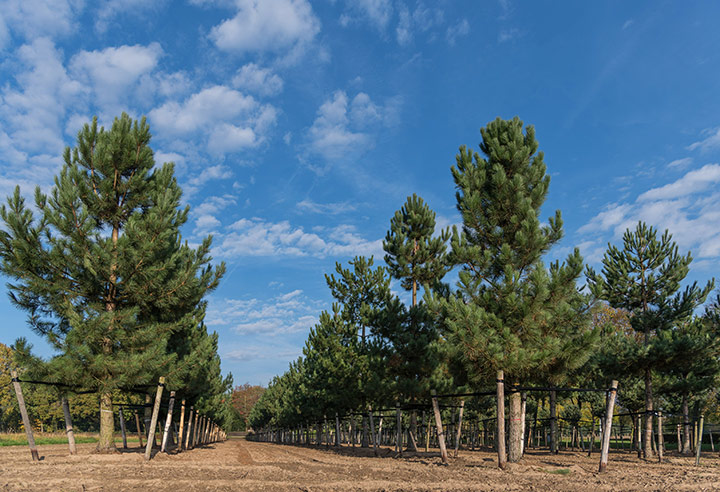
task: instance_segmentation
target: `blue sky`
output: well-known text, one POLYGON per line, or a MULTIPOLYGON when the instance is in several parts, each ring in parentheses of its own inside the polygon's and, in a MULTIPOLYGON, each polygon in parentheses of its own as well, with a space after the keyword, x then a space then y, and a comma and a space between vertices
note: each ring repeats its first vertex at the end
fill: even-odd
MULTIPOLYGON (((589 263, 597 265, 608 241, 618 243, 624 229, 641 219, 673 233, 682 250, 694 252, 691 279, 705 281, 716 273, 720 264, 720 50, 720 5, 716 2, 407 1, 395 0, 213 0, 165 1, 1 0, 0 13, 0 196, 7 196, 17 183, 28 196, 37 183, 47 190, 60 166, 62 150, 94 114, 106 125, 122 111, 149 118, 157 161, 174 161, 192 216, 183 233, 192 244, 211 232, 214 236, 214 258, 228 262, 228 274, 211 298, 206 324, 219 333, 223 370, 233 372, 236 382, 266 383, 296 357, 321 310, 331 306, 323 275, 356 255, 373 255, 382 263, 382 241, 392 215, 412 192, 421 195, 436 212, 441 226, 458 223, 450 167, 461 144, 477 148, 480 128, 496 117, 510 118, 516 115, 534 127, 552 179, 543 219, 562 209, 566 236, 550 255, 561 258, 578 245, 589 263)), ((10 344, 19 336, 28 336, 40 354, 49 355, 47 347, 26 328, 24 314, 15 310, 0 291, 0 342, 10 344)))

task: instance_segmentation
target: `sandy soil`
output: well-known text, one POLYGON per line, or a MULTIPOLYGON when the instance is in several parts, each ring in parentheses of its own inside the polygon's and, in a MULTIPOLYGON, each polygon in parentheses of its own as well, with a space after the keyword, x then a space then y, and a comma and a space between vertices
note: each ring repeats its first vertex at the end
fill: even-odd
POLYGON ((603 474, 596 473, 599 457, 596 453, 590 459, 583 453, 562 452, 554 457, 545 452, 531 452, 518 464, 511 464, 506 471, 498 470, 493 452, 464 451, 447 466, 441 466, 438 453, 418 454, 397 458, 386 448, 379 459, 364 450, 294 447, 234 439, 179 454, 157 454, 149 463, 143 460, 142 450, 136 447, 114 455, 93 454, 94 444, 79 445, 79 455, 69 456, 65 445, 39 446, 41 461, 33 464, 28 448, 19 446, 0 448, 0 491, 81 491, 138 490, 179 492, 187 490, 336 491, 418 491, 512 490, 573 491, 582 490, 603 491, 626 490, 720 490, 720 458, 715 454, 705 454, 699 467, 694 466, 694 459, 670 456, 663 464, 641 462, 635 454, 615 452, 611 454, 608 471, 603 474))

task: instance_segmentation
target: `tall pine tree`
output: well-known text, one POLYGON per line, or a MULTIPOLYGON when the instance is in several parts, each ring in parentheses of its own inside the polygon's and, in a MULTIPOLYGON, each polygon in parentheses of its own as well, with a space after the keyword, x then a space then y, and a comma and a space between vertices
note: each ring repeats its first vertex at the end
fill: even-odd
POLYGON ((695 309, 703 303, 715 284, 712 279, 703 289, 695 282, 681 291, 681 284, 688 273, 692 257, 690 253, 682 257, 668 230, 658 239, 656 229, 640 222, 633 231, 627 230, 623 237, 623 249, 610 245, 602 260, 603 268, 599 274, 591 268, 587 268, 587 277, 590 289, 594 296, 607 301, 613 308, 622 308, 628 312, 632 330, 641 338, 628 339, 635 343, 627 349, 626 366, 644 378, 646 419, 642 443, 643 455, 646 459, 651 456, 653 398, 652 373, 662 362, 658 357, 656 343, 664 332, 689 321, 695 309))
MULTIPOLYGON (((208 336, 202 323, 205 308, 204 295, 217 286, 225 266, 210 267, 210 238, 206 238, 196 250, 182 242, 179 229, 187 220, 188 208, 179 209, 181 191, 173 174, 172 163, 156 167, 149 143, 151 135, 144 117, 139 123, 123 113, 107 132, 95 119, 78 133, 77 146, 64 152, 64 165, 49 196, 35 189, 36 217, 17 189, 0 211, 3 227, 0 233, 0 270, 14 280, 9 286, 12 302, 27 313, 32 330, 45 337, 58 354, 50 363, 51 375, 59 381, 97 390, 100 394, 100 451, 114 451, 112 393, 117 388, 153 383, 158 374, 169 374, 179 358, 192 357, 204 351, 209 357, 217 340, 208 336)), ((184 370, 167 384, 181 386, 189 371, 187 363, 184 370)))
MULTIPOLYGON (((540 209, 547 195, 550 180, 531 125, 523 129, 523 123, 517 117, 508 121, 497 119, 481 130, 482 140, 480 148, 485 157, 462 147, 452 172, 457 189, 457 206, 463 218, 462 234, 452 237, 453 255, 460 266, 458 295, 444 301, 447 338, 457 350, 471 384, 487 387, 496 370, 504 370, 507 383, 515 384, 532 380, 538 374, 547 374, 550 369, 569 365, 558 361, 568 360, 577 349, 571 342, 585 321, 582 317, 569 325, 562 323, 577 316, 580 302, 576 282, 582 272, 582 259, 577 248, 562 264, 556 263, 548 270, 540 259, 563 236, 560 210, 543 226, 539 219, 540 209)), ((520 460, 522 451, 521 394, 510 391, 509 462, 520 460)))

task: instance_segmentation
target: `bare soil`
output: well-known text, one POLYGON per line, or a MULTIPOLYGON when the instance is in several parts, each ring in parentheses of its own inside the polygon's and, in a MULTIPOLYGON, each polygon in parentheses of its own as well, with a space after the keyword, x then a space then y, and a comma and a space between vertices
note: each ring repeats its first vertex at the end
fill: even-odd
POLYGON ((663 464, 642 461, 632 452, 611 452, 607 473, 597 474, 599 456, 596 452, 589 459, 585 453, 562 452, 558 455, 551 455, 544 451, 530 451, 520 464, 509 464, 505 472, 497 468, 495 455, 490 451, 464 451, 447 466, 442 466, 438 453, 406 453, 401 459, 388 449, 383 449, 379 458, 373 456, 372 450, 284 446, 233 439, 178 454, 155 454, 151 461, 145 463, 142 449, 135 447, 113 455, 93 454, 94 444, 79 445, 79 455, 70 456, 65 445, 39 446, 41 462, 32 463, 27 446, 0 447, 0 491, 85 491, 140 490, 177 492, 189 490, 222 491, 228 490, 291 491, 456 491, 516 490, 565 491, 591 490, 595 492, 622 490, 720 490, 720 459, 716 453, 704 453, 700 466, 694 466, 694 458, 669 456, 663 464))

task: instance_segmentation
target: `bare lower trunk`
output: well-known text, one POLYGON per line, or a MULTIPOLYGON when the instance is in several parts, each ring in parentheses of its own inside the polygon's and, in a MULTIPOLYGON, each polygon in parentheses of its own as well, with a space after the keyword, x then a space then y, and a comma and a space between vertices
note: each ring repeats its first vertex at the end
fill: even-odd
POLYGON ((111 393, 107 392, 101 395, 100 404, 100 429, 99 440, 96 448, 97 452, 106 453, 116 452, 116 449, 114 441, 114 416, 112 406, 112 397, 111 393))
POLYGON ((646 412, 645 417, 645 425, 643 439, 643 457, 647 459, 653 456, 652 446, 653 434, 653 422, 652 415, 653 409, 652 386, 651 374, 650 369, 645 369, 645 408, 646 412))
POLYGON ((556 397, 557 394, 556 391, 550 391, 550 435, 551 444, 550 445, 550 449, 551 453, 558 453, 559 449, 558 443, 557 420, 556 397))
POLYGON ((522 437, 523 428, 521 419, 522 415, 522 407, 521 394, 518 392, 512 392, 509 397, 509 428, 508 459, 509 462, 518 462, 522 456, 522 437))
POLYGON ((692 453, 690 439, 690 424, 689 411, 688 398, 687 393, 683 393, 682 401, 683 421, 683 438, 681 451, 683 455, 689 455, 692 453))
POLYGON ((412 410, 410 418, 409 433, 408 446, 408 450, 415 452, 418 452, 417 445, 418 430, 417 417, 417 410, 412 410))

